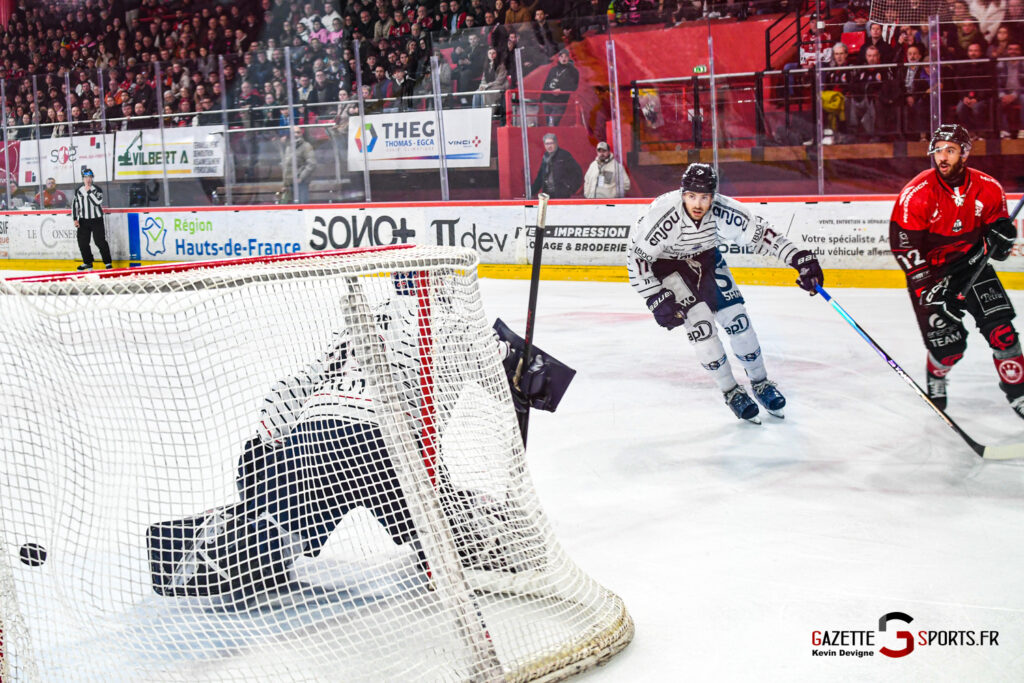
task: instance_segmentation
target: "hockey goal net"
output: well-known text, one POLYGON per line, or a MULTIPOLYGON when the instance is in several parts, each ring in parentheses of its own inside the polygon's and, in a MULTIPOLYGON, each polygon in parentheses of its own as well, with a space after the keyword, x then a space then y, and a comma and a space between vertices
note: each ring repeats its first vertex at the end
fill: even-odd
POLYGON ((628 644, 634 628, 622 601, 583 573, 559 548, 531 485, 498 347, 483 314, 473 251, 412 246, 243 261, 161 266, 80 276, 23 278, 0 283, 0 425, 0 614, 3 680, 556 680, 603 661, 628 644))

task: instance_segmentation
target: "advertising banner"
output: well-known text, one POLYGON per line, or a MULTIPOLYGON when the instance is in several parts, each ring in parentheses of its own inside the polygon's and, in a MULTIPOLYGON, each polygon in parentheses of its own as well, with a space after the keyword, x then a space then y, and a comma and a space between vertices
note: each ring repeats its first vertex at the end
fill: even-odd
MULTIPOLYGON (((14 259, 81 260, 80 252, 77 241, 77 232, 69 214, 21 213, 11 213, 0 217, 6 229, 8 257, 14 259)), ((118 223, 116 216, 107 218, 107 234, 109 239, 111 233, 110 226, 118 223)), ((112 254, 116 243, 110 240, 112 254)))
POLYGON ((304 245, 299 241, 300 231, 293 226, 302 224, 296 210, 265 212, 201 212, 169 210, 122 214, 127 230, 129 258, 133 261, 186 261, 215 260, 288 254, 302 251, 304 245))
POLYGON ((38 141, 32 140, 21 142, 21 156, 18 178, 21 185, 29 187, 40 183, 51 177, 55 179, 57 185, 76 185, 81 182, 81 169, 87 167, 94 171, 96 182, 105 182, 111 180, 112 166, 111 162, 115 136, 111 134, 100 134, 58 138, 44 138, 38 141))
MULTIPOLYGON (((107 217, 107 235, 117 258, 129 257, 133 261, 188 261, 221 259, 400 244, 467 247, 476 250, 484 264, 529 264, 536 232, 536 207, 513 203, 479 204, 454 202, 423 205, 289 208, 248 211, 158 210, 110 213, 107 217)), ((826 269, 898 270, 887 241, 891 201, 813 202, 750 202, 746 203, 801 248, 812 249, 826 269)), ((641 204, 572 204, 549 205, 544 247, 544 264, 576 266, 624 266, 628 255, 628 238, 633 221, 646 208, 641 204)), ((78 259, 74 230, 68 215, 21 213, 0 217, 5 223, 0 248, 9 258, 78 259)), ((718 246, 734 268, 789 268, 784 264, 754 252, 752 247, 723 243, 718 246)), ((998 270, 1024 273, 1024 246, 1018 246, 998 270)))
MULTIPOLYGON (((433 110, 387 113, 367 116, 364 125, 359 125, 360 118, 353 118, 349 130, 348 164, 351 171, 361 171, 364 167, 364 146, 370 170, 415 169, 437 168, 439 164, 437 117, 433 110)), ((443 124, 446 141, 445 148, 446 163, 449 168, 486 167, 490 165, 491 133, 491 108, 443 110, 443 124)))
POLYGON ((20 166, 21 145, 21 141, 10 141, 4 144, 0 138, 0 181, 5 181, 9 178, 17 180, 20 166))
MULTIPOLYGON (((530 263, 536 227, 536 206, 510 205, 466 205, 454 203, 420 207, 387 207, 349 210, 335 209, 303 211, 305 249, 317 250, 406 243, 473 248, 479 252, 482 263, 497 264, 530 263)), ((897 270, 898 266, 889 251, 888 230, 892 201, 818 202, 748 202, 748 206, 772 223, 776 230, 799 246, 815 252, 824 268, 897 270)), ((553 204, 548 207, 544 248, 544 263, 555 265, 622 266, 626 263, 629 229, 645 208, 643 204, 573 204, 553 204)), ((731 267, 789 268, 776 260, 754 252, 753 247, 724 243, 718 245, 731 267)), ((1015 254, 1000 268, 1011 271, 1024 271, 1024 255, 1015 254)))
POLYGON ((116 134, 114 162, 116 180, 126 180, 162 178, 165 168, 168 178, 216 177, 224 175, 224 158, 223 129, 219 126, 201 126, 197 127, 169 128, 163 131, 163 140, 159 128, 135 131, 121 131, 116 134))
MULTIPOLYGON (((778 231, 800 247, 813 251, 824 268, 899 269, 889 250, 888 234, 889 218, 894 201, 835 202, 778 202, 748 203, 753 211, 767 219, 778 231)), ((724 244, 719 246, 731 267, 788 267, 774 260, 753 253, 753 248, 724 244)))

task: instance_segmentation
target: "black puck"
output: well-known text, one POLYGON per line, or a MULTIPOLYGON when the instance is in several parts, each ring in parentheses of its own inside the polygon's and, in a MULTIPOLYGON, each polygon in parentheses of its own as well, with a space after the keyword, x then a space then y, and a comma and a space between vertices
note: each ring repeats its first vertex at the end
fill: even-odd
POLYGON ((45 563, 47 556, 47 552, 45 548, 39 544, 30 542, 21 546, 20 551, 20 559, 26 565, 34 567, 38 567, 45 563))

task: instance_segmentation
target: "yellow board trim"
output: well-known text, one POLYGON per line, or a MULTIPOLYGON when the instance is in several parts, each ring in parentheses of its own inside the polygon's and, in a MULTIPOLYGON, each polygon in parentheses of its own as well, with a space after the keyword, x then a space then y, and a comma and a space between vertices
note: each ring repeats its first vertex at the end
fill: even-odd
MULTIPOLYGON (((828 269, 825 273, 826 287, 873 288, 892 288, 901 289, 907 287, 902 271, 890 270, 828 269)), ((628 282, 628 275, 625 266, 583 266, 547 265, 541 267, 541 279, 548 280, 614 282, 628 282)), ((739 284, 787 286, 795 284, 795 272, 787 268, 730 268, 739 284)), ((0 261, 0 270, 51 272, 67 272, 76 270, 79 261, 52 260, 10 259, 0 261)), ((478 271, 480 277, 499 279, 530 279, 532 270, 529 264, 480 264, 478 271)), ((1024 290, 1024 272, 1002 272, 999 277, 1005 288, 1013 290, 1024 290)), ((113 265, 117 268, 128 268, 129 261, 115 261, 113 265)), ((163 261, 146 261, 144 265, 155 265, 173 262, 163 261)))
MULTIPOLYGON (((829 269, 825 271, 826 287, 877 288, 906 288, 906 283, 903 271, 891 270, 829 269)), ((619 282, 628 282, 628 275, 625 266, 570 266, 549 265, 541 267, 541 279, 550 280, 619 282)), ((795 272, 787 268, 730 268, 739 284, 769 285, 786 286, 795 284, 795 272)), ((478 271, 481 277, 504 279, 529 279, 531 275, 531 265, 481 264, 478 271)), ((999 279, 1007 289, 1024 289, 1024 273, 1014 272, 1002 272, 999 279)))

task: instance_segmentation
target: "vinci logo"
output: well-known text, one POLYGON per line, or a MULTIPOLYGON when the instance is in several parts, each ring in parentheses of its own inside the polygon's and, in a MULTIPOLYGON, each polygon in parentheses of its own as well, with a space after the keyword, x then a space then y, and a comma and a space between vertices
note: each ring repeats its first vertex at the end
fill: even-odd
POLYGON ((360 153, 363 149, 362 142, 362 136, 364 132, 368 134, 369 140, 366 146, 366 153, 372 153, 377 141, 378 136, 372 123, 368 123, 356 132, 355 140, 357 148, 360 153))
POLYGON ((155 256, 166 252, 166 238, 167 232, 162 218, 134 213, 129 213, 128 218, 129 245, 130 259, 134 261, 141 261, 142 236, 145 236, 145 251, 150 256, 155 256))

